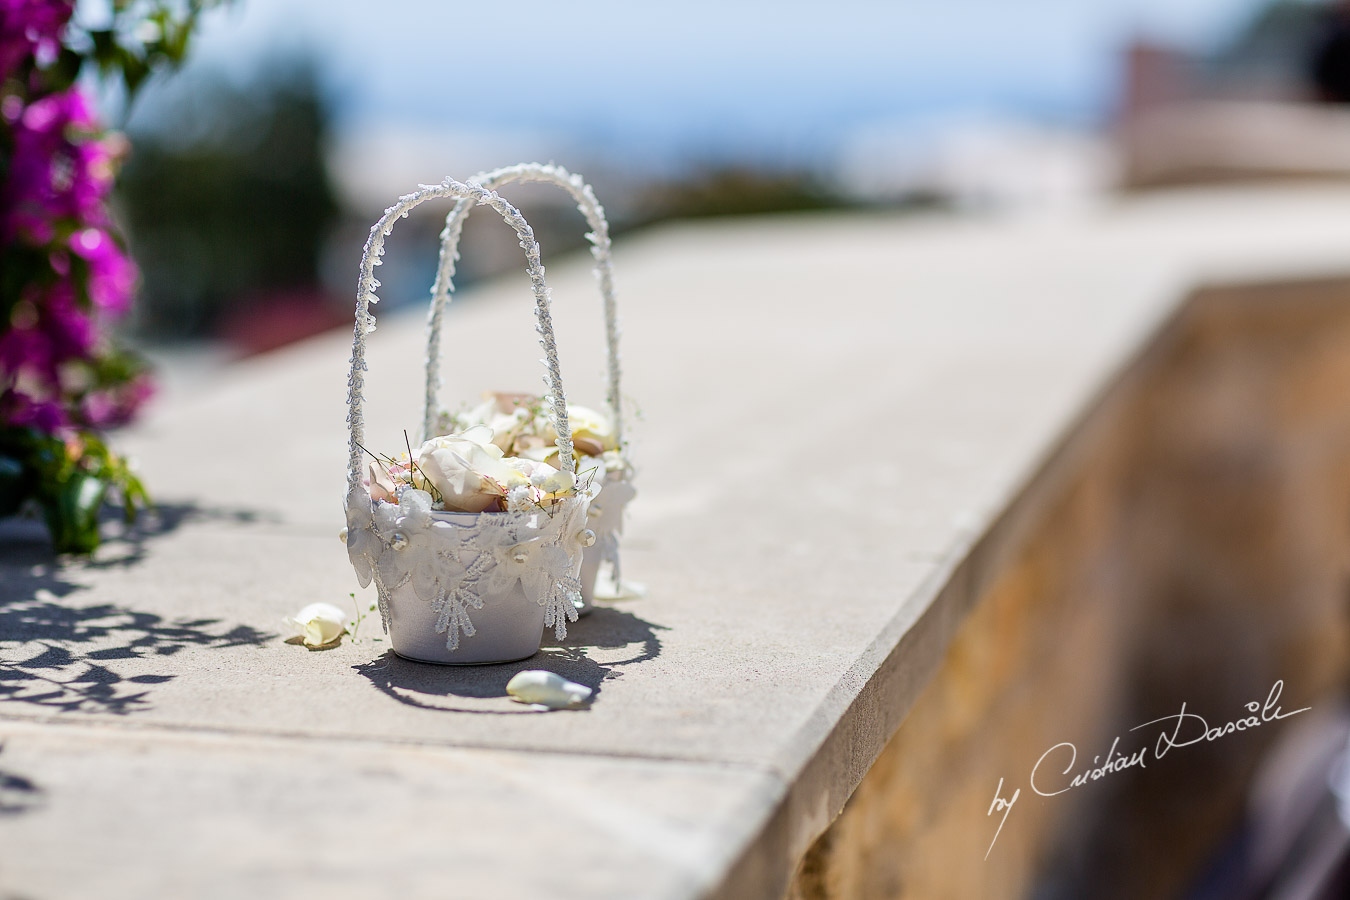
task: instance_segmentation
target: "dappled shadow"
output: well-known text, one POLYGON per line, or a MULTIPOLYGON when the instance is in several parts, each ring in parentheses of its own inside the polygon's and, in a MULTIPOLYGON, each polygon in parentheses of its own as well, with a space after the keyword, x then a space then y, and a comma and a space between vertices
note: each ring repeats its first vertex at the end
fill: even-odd
POLYGON ((611 678, 622 674, 618 667, 638 664, 657 657, 661 651, 661 642, 657 632, 667 630, 665 626, 655 625, 626 610, 610 606, 596 605, 590 614, 568 625, 568 637, 560 642, 555 640, 551 629, 545 629, 544 652, 566 653, 583 653, 587 650, 612 650, 634 648, 626 659, 606 663, 612 670, 611 678))
POLYGON ((190 502, 159 503, 139 516, 134 523, 124 524, 115 520, 106 522, 103 530, 107 538, 102 553, 89 564, 96 568, 102 568, 134 564, 145 557, 147 546, 155 539, 190 524, 235 525, 278 524, 281 520, 278 514, 239 507, 205 506, 190 502))
POLYGON ((232 628, 213 618, 167 620, 156 614, 136 611, 105 603, 78 607, 60 601, 72 591, 70 584, 43 572, 15 577, 9 572, 0 599, 0 703, 20 703, 62 712, 85 711, 125 714, 147 707, 150 686, 173 680, 173 674, 119 674, 116 661, 166 657, 192 647, 217 649, 262 644, 276 636, 241 624, 232 628), (15 581, 24 582, 32 594, 15 598, 15 581))
MULTIPOLYGON (((44 791, 31 779, 0 767, 0 817, 13 816, 30 811, 40 805, 44 798, 44 791)), ((0 743, 0 755, 3 755, 4 745, 0 743)))
POLYGON ((173 674, 120 673, 116 661, 166 657, 193 647, 218 649, 263 643, 276 636, 247 626, 230 626, 214 618, 171 619, 109 603, 82 605, 70 601, 86 588, 74 579, 78 572, 132 566, 144 558, 151 540, 192 521, 224 521, 245 524, 263 520, 261 516, 244 510, 207 510, 188 504, 163 504, 136 524, 111 535, 94 559, 85 561, 63 560, 55 556, 40 523, 18 519, 0 521, 0 703, 19 703, 59 712, 81 711, 125 714, 146 708, 151 686, 172 680, 173 674))
POLYGON ((407 706, 436 711, 499 715, 531 713, 530 707, 500 709, 476 708, 454 704, 452 699, 485 700, 507 697, 506 685, 513 676, 522 671, 540 669, 551 671, 569 680, 587 686, 594 692, 588 704, 578 709, 587 709, 599 700, 605 682, 621 677, 624 668, 658 657, 662 649, 658 632, 666 629, 624 610, 598 605, 591 614, 569 625, 568 636, 562 643, 553 640, 552 630, 546 630, 545 644, 535 656, 517 662, 476 666, 444 666, 406 660, 389 650, 376 659, 353 668, 381 692, 407 706), (632 652, 616 662, 595 651, 624 650, 633 648, 632 652))
MULTIPOLYGON (((92 558, 80 561, 80 565, 101 569, 132 565, 142 560, 155 539, 190 524, 241 525, 273 524, 281 520, 276 514, 241 507, 203 506, 190 501, 160 502, 152 508, 142 511, 133 523, 125 523, 113 507, 104 508, 100 522, 100 532, 103 542, 92 558)), ((0 565, 50 565, 58 561, 41 520, 34 516, 16 516, 0 519, 0 565)))

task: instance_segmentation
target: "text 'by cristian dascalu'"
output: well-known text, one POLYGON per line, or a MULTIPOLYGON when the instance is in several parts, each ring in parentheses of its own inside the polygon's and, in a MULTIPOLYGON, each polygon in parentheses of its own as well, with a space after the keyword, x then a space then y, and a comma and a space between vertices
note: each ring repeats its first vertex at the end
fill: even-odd
MULTIPOLYGON (((1248 715, 1212 727, 1205 718, 1188 710, 1184 701, 1178 713, 1149 721, 1130 728, 1131 733, 1157 726, 1157 741, 1130 752, 1120 752, 1121 738, 1117 735, 1104 757, 1095 755, 1091 764, 1079 768, 1077 746, 1068 742, 1058 743, 1043 754, 1030 772, 1029 785, 1036 794, 1045 797, 1053 797, 1129 768, 1147 768, 1148 761, 1161 759, 1170 751, 1203 742, 1212 742, 1227 736, 1308 711, 1310 706, 1284 713, 1279 704, 1284 684, 1280 679, 1271 688, 1264 702, 1254 701, 1244 704, 1248 715)), ((1004 779, 1000 779, 987 815, 1003 814, 985 857, 986 861, 1021 793, 1020 787, 1007 798, 1003 794, 1004 779)))

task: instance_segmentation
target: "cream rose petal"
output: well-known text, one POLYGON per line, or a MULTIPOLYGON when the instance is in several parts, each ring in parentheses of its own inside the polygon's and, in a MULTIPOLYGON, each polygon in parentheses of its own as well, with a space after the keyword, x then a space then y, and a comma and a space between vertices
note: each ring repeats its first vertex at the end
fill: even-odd
POLYGON ((593 692, 591 688, 569 681, 554 673, 541 670, 526 670, 518 673, 509 680, 506 686, 507 693, 518 702, 558 709, 574 706, 585 702, 593 692))
POLYGON ((492 430, 486 426, 474 426, 459 434, 446 435, 430 439, 418 450, 417 467, 440 494, 447 509, 469 512, 480 512, 493 505, 509 486, 524 482, 524 478, 502 459, 502 450, 491 443, 492 430))
POLYGON ((457 415, 455 420, 467 426, 486 424, 497 414, 495 400, 489 398, 481 404, 457 415))
POLYGON ((452 450, 442 448, 419 454, 418 468, 441 496, 446 509, 468 512, 481 512, 493 504, 498 493, 492 483, 474 471, 470 462, 452 450))
POLYGON ((500 458, 503 454, 502 449, 493 443, 494 432, 490 425, 484 424, 477 424, 458 435, 452 435, 447 437, 476 444, 487 454, 500 458))
POLYGON ((329 603, 319 602, 310 604, 300 610, 296 615, 285 620, 289 624, 298 629, 304 643, 308 646, 317 646, 331 643, 346 631, 344 611, 329 603))
POLYGON ((578 437, 593 439, 599 444, 602 451, 617 449, 617 444, 612 423, 606 415, 590 408, 568 404, 568 415, 574 438, 578 437))
POLYGON ((383 463, 371 460, 368 468, 371 499, 376 500, 393 501, 395 494, 395 483, 383 463))
POLYGON ((520 458, 540 462, 560 455, 557 446, 550 444, 523 449, 520 453, 520 458))

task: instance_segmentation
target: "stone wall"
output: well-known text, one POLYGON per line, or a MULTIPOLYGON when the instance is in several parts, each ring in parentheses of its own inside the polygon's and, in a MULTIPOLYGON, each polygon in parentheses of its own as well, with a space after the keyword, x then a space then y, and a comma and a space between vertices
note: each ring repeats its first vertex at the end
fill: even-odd
POLYGON ((1121 737, 1121 747, 1143 747, 1130 728, 1187 708, 1220 725, 1284 680, 1283 708, 1332 707, 1346 687, 1350 661, 1345 580, 1350 559, 1350 282, 1329 280, 1201 290, 1079 428, 1087 448, 1061 480, 1060 498, 964 623, 937 674, 839 817, 803 858, 788 896, 796 900, 855 898, 1174 897, 1182 894, 1239 821, 1250 776, 1273 741, 1298 718, 1181 749, 1057 796, 1037 796, 1028 781, 1041 755, 1063 741, 1077 746, 1076 773, 1121 737), (1002 778, 1004 799, 1022 791, 991 849, 1002 813, 987 815, 1002 778))

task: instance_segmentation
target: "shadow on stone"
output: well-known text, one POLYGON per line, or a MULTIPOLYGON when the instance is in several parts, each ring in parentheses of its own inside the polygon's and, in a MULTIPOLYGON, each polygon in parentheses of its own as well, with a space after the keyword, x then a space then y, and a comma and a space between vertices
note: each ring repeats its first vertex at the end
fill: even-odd
POLYGON ((555 642, 551 630, 546 630, 544 646, 534 656, 517 662, 478 666, 443 666, 406 660, 389 650, 376 659, 353 668, 381 692, 407 706, 435 711, 503 715, 535 712, 528 706, 507 710, 444 705, 443 698, 483 700, 507 697, 506 685, 513 676, 522 671, 540 669, 551 671, 569 680, 589 687, 594 692, 588 704, 576 708, 576 712, 588 709, 598 701, 606 681, 621 677, 623 667, 639 664, 659 656, 662 646, 658 632, 665 629, 624 610, 608 607, 599 607, 577 623, 570 623, 565 641, 555 642), (623 660, 601 662, 592 656, 593 651, 625 649, 637 645, 634 653, 623 660))
POLYGON ((251 523, 262 519, 247 511, 204 510, 186 503, 159 506, 153 515, 111 537, 92 561, 66 561, 55 556, 39 522, 15 518, 0 523, 0 703, 21 703, 61 712, 79 711, 126 714, 148 707, 150 687, 172 680, 173 674, 119 674, 116 661, 170 656, 190 647, 219 649, 264 643, 276 636, 244 625, 231 627, 213 618, 167 620, 160 616, 107 603, 80 606, 68 601, 85 588, 72 577, 83 571, 132 566, 145 557, 149 541, 190 521, 227 521, 251 523))
MULTIPOLYGON (((40 805, 44 798, 44 792, 39 786, 28 778, 0 768, 0 817, 18 815, 30 811, 40 805)), ((4 753, 4 745, 0 744, 0 754, 4 753)))
MULTIPOLYGON (((277 515, 244 508, 205 507, 189 502, 161 502, 139 514, 135 523, 127 523, 111 508, 105 508, 99 528, 104 541, 92 559, 81 560, 80 565, 95 569, 106 569, 134 564, 142 560, 154 539, 177 530, 185 525, 203 523, 234 525, 254 525, 280 522, 277 515)), ((51 565, 58 561, 41 520, 35 516, 23 515, 0 519, 0 565, 51 565)))

